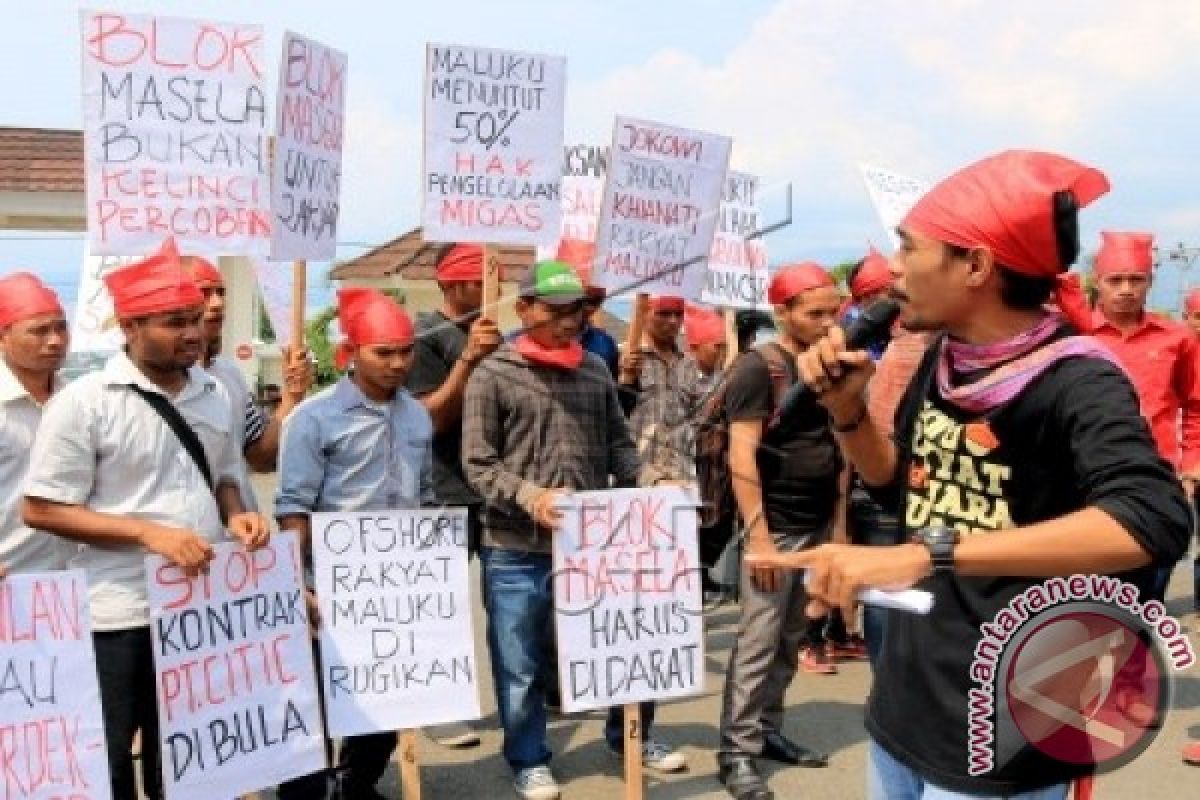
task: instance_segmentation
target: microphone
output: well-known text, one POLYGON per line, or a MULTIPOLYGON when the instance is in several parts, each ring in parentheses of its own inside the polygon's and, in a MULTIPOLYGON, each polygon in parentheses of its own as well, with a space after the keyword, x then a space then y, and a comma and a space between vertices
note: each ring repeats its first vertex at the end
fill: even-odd
MULTIPOLYGON (((890 334, 892 327, 900 312, 900 305, 895 299, 883 298, 874 303, 845 328, 845 337, 848 350, 861 350, 885 340, 890 334)), ((812 394, 811 388, 801 381, 786 392, 780 407, 777 419, 783 422, 801 401, 812 394)))

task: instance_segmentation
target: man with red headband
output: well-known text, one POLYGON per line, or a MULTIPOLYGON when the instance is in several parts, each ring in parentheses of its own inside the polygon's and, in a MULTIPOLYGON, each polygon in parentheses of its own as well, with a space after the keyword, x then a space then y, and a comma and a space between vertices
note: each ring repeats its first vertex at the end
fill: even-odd
POLYGON ((565 238, 560 241, 556 259, 571 266, 578 276, 585 289, 584 302, 584 322, 580 335, 580 341, 585 350, 598 356, 603 360, 615 379, 618 375, 620 351, 615 340, 607 331, 593 324, 594 317, 604 303, 607 293, 604 287, 594 285, 591 281, 596 248, 593 242, 571 238, 565 238))
POLYGON ((687 447, 692 419, 703 396, 703 375, 695 361, 682 352, 678 343, 685 312, 685 300, 680 297, 658 296, 650 298, 643 344, 630 343, 630 352, 625 354, 619 372, 619 385, 633 400, 629 426, 638 449, 640 468, 639 486, 653 486, 657 483, 691 481, 695 476, 694 454, 687 447))
MULTIPOLYGON (((850 324, 861 315, 864 310, 878 300, 886 296, 892 284, 892 278, 889 260, 871 245, 867 255, 853 266, 847 276, 847 283, 851 294, 849 306, 843 316, 843 324, 850 324)), ((881 357, 888 343, 885 338, 867 348, 876 361, 881 357)))
POLYGON ((60 538, 36 531, 25 525, 21 516, 21 497, 35 435, 46 403, 63 384, 58 375, 68 350, 68 328, 63 309, 56 294, 31 273, 19 272, 0 278, 0 442, 0 516, 0 573, 37 572, 63 568, 66 554, 65 544, 60 538))
MULTIPOLYGON (((457 244, 445 250, 436 267, 436 279, 443 296, 441 309, 418 315, 414 361, 407 382, 408 390, 424 404, 433 421, 434 488, 440 502, 468 509, 468 536, 472 555, 478 551, 481 529, 482 498, 468 484, 463 473, 461 454, 463 394, 471 374, 485 358, 499 346, 502 337, 494 319, 480 315, 483 296, 483 246, 476 244, 457 244)), ((479 734, 467 723, 432 727, 426 731, 438 743, 450 747, 473 747, 479 744, 479 734)))
MULTIPOLYGON (((1154 260, 1151 233, 1105 231, 1093 267, 1097 297, 1092 334, 1113 352, 1136 387, 1143 415, 1150 426, 1161 455, 1174 465, 1190 498, 1194 493, 1200 474, 1200 346, 1187 326, 1146 311, 1146 300, 1151 285, 1154 260)), ((1164 599, 1172 568, 1161 569, 1151 594, 1156 600, 1164 599)))
POLYGON ((233 360, 221 354, 226 301, 225 277, 210 261, 198 256, 186 256, 181 259, 187 272, 204 296, 203 330, 205 339, 201 365, 223 385, 231 403, 235 444, 245 458, 241 478, 242 499, 246 508, 257 508, 257 502, 246 468, 247 464, 258 472, 272 472, 276 470, 282 422, 305 397, 313 385, 313 369, 303 348, 283 347, 284 385, 279 405, 268 420, 253 399, 242 371, 233 360))
MULTIPOLYGON (((818 265, 808 262, 780 268, 769 282, 767 293, 780 334, 776 341, 743 355, 733 366, 725 388, 724 403, 729 422, 729 462, 734 498, 745 529, 746 553, 794 552, 828 540, 838 499, 841 458, 829 427, 829 416, 809 394, 781 420, 778 398, 798 380, 794 360, 832 327, 841 301, 833 277, 818 265)), ((754 761, 760 757, 806 767, 824 767, 829 758, 783 736, 783 697, 797 670, 799 653, 817 626, 804 616, 806 598, 802 578, 774 570, 742 568, 741 618, 725 681, 718 759, 720 779, 735 800, 763 800, 772 796, 754 761)))
POLYGON ((267 542, 268 524, 258 513, 245 513, 239 492, 240 456, 234 444, 229 401, 221 385, 196 364, 202 353, 203 295, 184 270, 172 240, 157 254, 104 276, 127 345, 102 368, 64 387, 48 404, 34 444, 24 503, 25 524, 57 534, 77 545, 68 565, 86 570, 113 798, 135 800, 138 796, 131 755, 135 732, 141 731, 142 784, 146 797, 161 797, 158 720, 144 557, 150 551, 192 574, 204 570, 213 553, 211 544, 230 534, 251 549, 267 542))
MULTIPOLYGON (((1187 545, 1191 525, 1184 493, 1170 465, 1158 454, 1129 380, 1105 347, 1078 332, 1092 320, 1077 280, 1065 273, 1078 255, 1078 211, 1109 190, 1103 173, 1063 157, 1039 152, 1009 151, 968 166, 931 189, 902 220, 894 293, 903 300, 903 323, 911 330, 945 331, 930 348, 897 410, 894 441, 883 436, 869 414, 863 391, 872 368, 869 353, 847 350, 843 332, 837 328, 798 359, 803 378, 832 416, 841 446, 864 480, 889 507, 901 509, 906 543, 889 547, 827 545, 808 552, 750 559, 758 564, 804 568, 814 613, 840 605, 852 619, 861 589, 919 586, 935 595, 931 614, 891 613, 866 713, 870 744, 867 795, 872 798, 971 797, 1062 799, 1072 778, 1094 771, 1089 749, 1065 751, 1057 745, 1082 729, 1058 720, 1090 712, 1097 701, 1123 715, 1115 697, 1092 690, 1093 669, 1048 673, 1060 679, 1026 689, 1029 670, 1003 669, 1004 659, 1028 655, 1030 668, 1046 667, 1044 651, 1016 649, 1013 621, 1028 633, 1063 609, 1058 576, 1119 574, 1132 583, 1120 591, 1134 603, 1156 565, 1173 563, 1187 545), (1064 712, 1052 718, 1019 701, 1045 691, 1064 712), (1052 297, 1064 317, 1044 310, 1052 297)), ((1114 651, 1112 665, 1124 675, 1127 656, 1114 651)), ((1049 652, 1068 647, 1059 639, 1049 652)))
MULTIPOLYGON (((414 509, 435 504, 432 464, 433 423, 426 408, 404 388, 414 359, 414 328, 406 312, 387 296, 374 289, 343 289, 338 292, 338 320, 344 339, 336 350, 337 367, 352 370, 332 385, 302 403, 285 423, 280 458, 280 481, 275 508, 281 529, 295 531, 306 547, 311 537, 310 514, 414 509)), ((397 739, 393 732, 352 737, 344 741, 340 750, 337 782, 342 799, 373 800, 384 797, 374 787, 387 767, 397 739)), ((322 775, 305 777, 279 787, 282 800, 321 797, 322 775)))
MULTIPOLYGON (((561 790, 549 766, 551 755, 547 742, 546 675, 551 666, 553 617, 552 538, 562 516, 557 503, 566 492, 633 487, 637 482, 637 455, 608 370, 598 357, 585 351, 577 339, 583 316, 583 286, 569 265, 554 260, 536 263, 519 289, 516 310, 524 327, 513 343, 502 345, 472 376, 465 396, 463 462, 468 480, 485 499, 481 560, 487 631, 499 717, 504 730, 503 754, 514 774, 514 788, 525 800, 554 800, 561 790)), ((651 736, 655 704, 642 703, 642 762, 649 768, 668 772, 684 768, 687 759, 651 736)), ((619 753, 624 744, 621 708, 610 710, 604 732, 608 746, 619 753)))

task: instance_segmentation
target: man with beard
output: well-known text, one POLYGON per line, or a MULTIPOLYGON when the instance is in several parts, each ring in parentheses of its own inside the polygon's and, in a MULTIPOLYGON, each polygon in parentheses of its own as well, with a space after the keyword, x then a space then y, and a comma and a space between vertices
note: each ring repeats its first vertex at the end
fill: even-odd
POLYGON ((67 565, 86 571, 113 799, 134 800, 139 797, 130 754, 135 732, 141 731, 142 789, 149 798, 162 798, 157 702, 144 559, 151 552, 193 575, 203 570, 213 556, 212 543, 224 538, 225 530, 250 549, 266 543, 269 529, 260 514, 244 512, 239 489, 240 463, 233 437, 229 400, 218 382, 197 365, 202 349, 203 295, 184 270, 172 239, 157 254, 104 276, 127 345, 98 372, 82 377, 56 394, 46 409, 34 446, 23 508, 26 525, 58 535, 78 545, 67 565))

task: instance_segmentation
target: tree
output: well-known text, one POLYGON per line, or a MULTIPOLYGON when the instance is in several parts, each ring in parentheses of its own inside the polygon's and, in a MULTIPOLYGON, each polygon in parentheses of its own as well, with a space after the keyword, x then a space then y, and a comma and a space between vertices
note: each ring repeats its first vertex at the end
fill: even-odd
POLYGON ((850 272, 858 262, 858 260, 852 260, 839 263, 830 268, 830 272, 839 285, 844 287, 848 290, 848 276, 850 272))
POLYGON ((315 381, 318 388, 327 386, 337 381, 338 373, 335 363, 335 348, 329 333, 329 325, 337 317, 337 310, 334 305, 324 309, 306 324, 306 344, 316 359, 317 364, 316 368, 315 381))

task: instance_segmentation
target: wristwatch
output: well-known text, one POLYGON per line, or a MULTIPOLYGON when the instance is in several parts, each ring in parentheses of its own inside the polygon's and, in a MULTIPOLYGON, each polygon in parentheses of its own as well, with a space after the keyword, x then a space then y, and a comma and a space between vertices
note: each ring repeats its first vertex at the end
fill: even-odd
POLYGON ((928 550, 931 556, 934 575, 954 575, 954 550, 960 539, 959 532, 955 529, 945 526, 932 526, 917 531, 913 536, 914 541, 924 545, 928 550))

